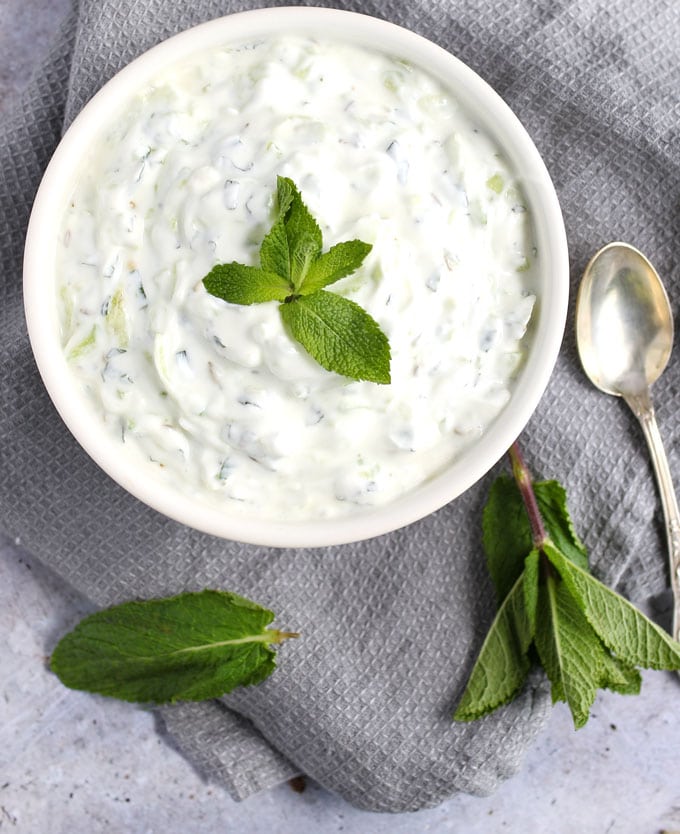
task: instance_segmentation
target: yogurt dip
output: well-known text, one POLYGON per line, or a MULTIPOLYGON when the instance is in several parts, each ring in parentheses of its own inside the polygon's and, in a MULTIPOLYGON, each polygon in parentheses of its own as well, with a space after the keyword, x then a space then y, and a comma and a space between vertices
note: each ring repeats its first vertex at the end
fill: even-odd
POLYGON ((122 451, 183 492, 230 514, 285 521, 336 517, 389 502, 435 475, 477 440, 503 409, 526 350, 526 331, 533 307, 537 254, 521 186, 493 142, 462 111, 451 92, 423 71, 395 57, 342 43, 295 36, 283 36, 197 54, 158 77, 106 125, 83 164, 62 224, 57 250, 58 302, 64 352, 95 410, 122 451), (321 369, 283 329, 276 302, 246 307, 228 304, 206 292, 201 280, 216 263, 234 261, 256 265, 259 246, 274 217, 277 174, 292 178, 322 229, 325 249, 343 240, 361 239, 374 247, 359 271, 329 288, 364 306, 388 336, 392 350, 391 385, 355 382, 321 369))

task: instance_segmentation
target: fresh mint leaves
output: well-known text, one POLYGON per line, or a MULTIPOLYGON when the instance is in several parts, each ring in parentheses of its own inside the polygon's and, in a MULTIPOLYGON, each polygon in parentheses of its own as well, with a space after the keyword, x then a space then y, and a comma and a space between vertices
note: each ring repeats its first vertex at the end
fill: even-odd
POLYGON ((239 686, 257 684, 270 675, 275 667, 275 651, 270 647, 298 634, 266 628, 275 616, 272 612, 234 593, 207 590, 200 592, 141 602, 128 602, 88 616, 59 642, 51 656, 50 667, 66 686, 134 702, 159 704, 180 701, 196 701, 219 697, 239 686))
POLYGON ((378 325, 360 306, 349 300, 323 290, 318 290, 309 295, 304 295, 292 303, 282 305, 280 310, 283 321, 295 339, 300 342, 320 365, 350 378, 370 380, 376 382, 389 382, 389 364, 385 365, 383 352, 384 336, 378 325))
POLYGON ((260 247, 260 268, 234 262, 216 265, 202 281, 207 291, 229 303, 244 305, 278 300, 281 317, 289 332, 322 367, 351 378, 385 384, 390 382, 390 348, 387 338, 376 321, 360 306, 338 294, 327 292, 324 288, 357 270, 371 250, 372 246, 357 239, 340 243, 323 253, 322 231, 304 203, 296 186, 289 178, 277 177, 278 216, 260 247))
MULTIPOLYGON (((515 443, 510 452, 514 477, 500 476, 492 486, 483 515, 483 542, 499 606, 453 718, 464 722, 480 718, 512 700, 520 692, 533 662, 540 661, 551 683, 553 701, 567 702, 577 728, 585 724, 599 687, 625 694, 639 693, 641 680, 638 668, 680 670, 680 645, 636 608, 589 573, 586 549, 577 535, 568 512, 565 489, 555 481, 533 482, 515 443)), ((207 590, 143 602, 128 602, 86 617, 58 643, 51 657, 51 668, 66 686, 141 703, 166 703, 217 698, 239 686, 257 684, 269 676, 276 666, 273 645, 298 634, 268 628, 274 613, 234 593, 207 590)), ((307 323, 303 317, 316 318, 314 294, 300 298, 302 327, 327 326, 307 323)))
POLYGON ((291 293, 290 284, 276 273, 266 271, 252 266, 248 266, 234 262, 229 264, 217 265, 203 280, 204 285, 211 294, 238 305, 249 305, 273 300, 284 301, 291 293))
POLYGON ((680 666, 680 645, 636 608, 589 573, 586 550, 575 531, 567 509, 566 492, 556 481, 533 482, 515 443, 510 453, 515 480, 503 475, 493 484, 483 516, 483 543, 500 607, 487 635, 453 718, 461 721, 474 720, 511 701, 521 689, 534 657, 540 661, 551 683, 553 703, 559 700, 568 703, 576 728, 585 725, 598 688, 607 688, 623 694, 637 694, 642 683, 637 667, 679 670, 680 666))

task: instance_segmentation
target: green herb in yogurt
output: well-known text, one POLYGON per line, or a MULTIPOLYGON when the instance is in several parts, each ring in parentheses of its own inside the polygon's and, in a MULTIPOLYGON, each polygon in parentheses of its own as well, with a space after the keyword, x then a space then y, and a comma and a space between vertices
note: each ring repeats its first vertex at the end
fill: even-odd
POLYGON ((105 121, 81 168, 57 238, 58 305, 64 355, 86 402, 125 457, 184 498, 237 516, 287 521, 348 516, 362 508, 384 506, 430 478, 475 443, 505 408, 526 355, 542 260, 521 181, 490 136, 481 133, 454 94, 422 70, 380 52, 333 41, 285 35, 228 48, 222 45, 167 66, 105 121), (242 264, 230 291, 243 294, 229 304, 207 291, 201 279, 229 260, 242 264), (391 384, 347 383, 363 373, 368 358, 391 384), (277 173, 301 188, 302 201, 288 188, 281 207, 276 202, 277 173), (329 365, 345 374, 330 373, 310 355, 316 345, 329 365), (497 174, 504 182, 501 195, 485 184, 497 174), (374 331, 362 311, 370 313, 390 342, 374 331), (389 73, 399 74, 393 91, 382 84, 389 73), (359 341, 354 354, 346 347, 350 336, 359 341))
POLYGON ((281 317, 288 331, 323 368, 351 378, 385 384, 390 383, 390 345, 378 323, 358 304, 337 294, 328 292, 323 288, 357 271, 372 248, 370 244, 356 239, 339 243, 324 253, 321 229, 301 198, 300 192, 291 179, 278 176, 277 182, 278 217, 260 247, 260 268, 235 262, 216 265, 202 281, 208 292, 232 304, 246 305, 279 300, 281 317))

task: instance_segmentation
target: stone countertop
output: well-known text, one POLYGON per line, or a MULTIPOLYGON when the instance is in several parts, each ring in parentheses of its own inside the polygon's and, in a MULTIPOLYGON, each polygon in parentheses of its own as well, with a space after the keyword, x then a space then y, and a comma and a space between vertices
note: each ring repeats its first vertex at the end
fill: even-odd
MULTIPOLYGON (((384 834, 539 832, 554 834, 655 834, 662 831, 680 834, 680 677, 669 673, 646 672, 641 696, 633 698, 603 692, 596 700, 588 726, 575 733, 567 708, 560 703, 518 774, 486 799, 458 794, 436 808, 411 814, 381 815, 359 811, 309 780, 301 794, 284 785, 238 804, 220 786, 205 782, 166 740, 152 713, 124 703, 66 690, 47 669, 46 659, 56 640, 89 610, 86 602, 23 551, 20 544, 0 537, 0 802, 0 832, 67 834, 178 834, 222 831, 249 834, 324 834, 332 832, 384 834)), ((0 7, 0 109, 21 89, 68 5, 68 0, 2 0, 0 7)))

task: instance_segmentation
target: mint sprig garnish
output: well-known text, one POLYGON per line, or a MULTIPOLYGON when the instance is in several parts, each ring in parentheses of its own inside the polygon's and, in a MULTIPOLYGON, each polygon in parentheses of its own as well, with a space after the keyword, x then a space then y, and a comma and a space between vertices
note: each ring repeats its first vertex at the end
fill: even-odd
POLYGON ((510 451, 514 480, 503 475, 493 483, 483 516, 483 543, 499 606, 453 718, 467 722, 481 717, 512 700, 520 692, 533 661, 538 659, 550 680, 553 700, 568 703, 576 728, 585 725, 598 688, 606 688, 624 694, 638 694, 642 680, 637 667, 674 670, 680 669, 680 645, 624 598, 603 584, 589 572, 587 554, 568 513, 565 489, 555 481, 533 482, 516 443, 510 451))
POLYGON ((267 628, 274 618, 272 612, 234 593, 210 590, 162 599, 124 603, 86 617, 57 644, 50 661, 51 668, 67 687, 110 696, 127 701, 159 704, 180 701, 196 701, 219 697, 240 686, 257 684, 270 675, 275 667, 275 651, 270 647, 298 634, 267 628))
POLYGON ((371 250, 371 245, 357 239, 339 243, 324 253, 321 230, 306 206, 293 180, 278 176, 277 181, 278 216, 262 242, 259 253, 260 267, 234 262, 216 265, 202 281, 207 291, 229 303, 243 305, 274 301, 280 302, 280 314, 288 331, 323 368, 354 379, 386 384, 390 382, 390 348, 387 338, 376 321, 356 303, 324 288, 357 270, 371 250))

